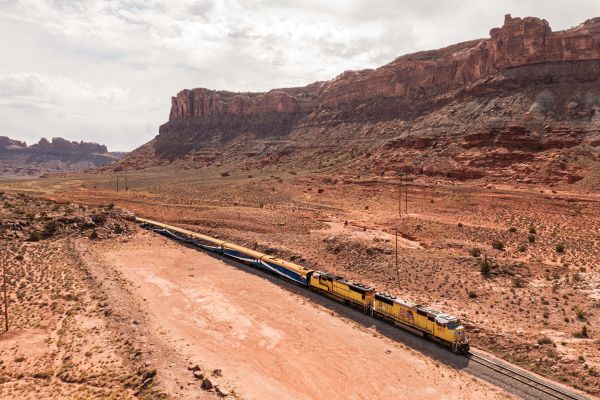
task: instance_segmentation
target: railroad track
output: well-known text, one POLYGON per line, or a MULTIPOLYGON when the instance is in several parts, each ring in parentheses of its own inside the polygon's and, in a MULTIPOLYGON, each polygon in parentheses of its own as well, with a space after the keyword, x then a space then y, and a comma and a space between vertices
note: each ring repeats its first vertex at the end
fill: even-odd
POLYGON ((566 400, 587 400, 587 398, 568 392, 525 373, 501 364, 495 361, 474 353, 470 352, 466 354, 467 358, 496 372, 519 382, 540 392, 545 394, 548 398, 566 400))

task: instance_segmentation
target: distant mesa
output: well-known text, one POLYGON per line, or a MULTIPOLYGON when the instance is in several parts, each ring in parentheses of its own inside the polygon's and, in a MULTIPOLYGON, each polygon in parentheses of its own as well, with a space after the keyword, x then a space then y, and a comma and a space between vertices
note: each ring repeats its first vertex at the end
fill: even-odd
POLYGON ((548 22, 535 17, 515 18, 506 14, 503 26, 491 29, 489 38, 469 41, 434 50, 405 55, 380 68, 344 72, 331 80, 313 83, 303 87, 275 89, 264 93, 239 93, 201 88, 182 90, 172 98, 169 121, 161 126, 157 137, 119 162, 119 168, 141 168, 152 165, 177 162, 196 167, 215 164, 238 163, 257 168, 275 163, 314 169, 347 167, 354 171, 387 170, 456 179, 491 179, 527 182, 578 182, 587 175, 586 162, 596 160, 600 136, 600 18, 594 18, 568 30, 553 32, 548 22))
POLYGON ((75 172, 108 165, 123 157, 125 153, 110 153, 104 145, 88 142, 75 142, 60 138, 54 138, 50 141, 44 138, 37 143, 29 146, 24 142, 11 139, 5 136, 0 136, 0 177, 34 177, 50 173, 75 172))

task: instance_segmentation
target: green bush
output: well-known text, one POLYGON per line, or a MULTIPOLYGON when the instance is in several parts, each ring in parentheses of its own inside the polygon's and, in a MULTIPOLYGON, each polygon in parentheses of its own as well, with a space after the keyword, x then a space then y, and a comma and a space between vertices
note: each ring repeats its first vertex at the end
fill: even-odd
POLYGON ((509 230, 509 232, 513 233, 517 232, 517 228, 515 227, 510 227, 509 230))
POLYGON ((480 270, 481 274, 485 277, 489 277, 491 273, 491 268, 492 270, 491 264, 487 257, 487 256, 481 261, 480 266, 480 270))
POLYGON ((529 236, 528 234, 528 239, 529 243, 535 243, 536 239, 535 235, 531 234, 529 236))
POLYGON ((28 241, 35 242, 42 240, 42 235, 39 231, 35 230, 31 230, 29 234, 28 241))
POLYGON ((531 226, 529 229, 529 233, 533 235, 535 235, 537 232, 535 228, 536 227, 531 226))
POLYGON ((52 236, 57 232, 58 228, 58 224, 56 221, 52 220, 47 222, 44 226, 44 228, 42 234, 45 238, 48 238, 52 236))
POLYGON ((539 345, 544 345, 553 344, 553 342, 549 337, 545 336, 541 337, 537 340, 537 341, 539 345))
POLYGON ((478 297, 477 293, 474 291, 470 290, 469 289, 468 294, 469 299, 474 299, 478 297))
POLYGON ((498 240, 494 240, 492 243, 492 247, 497 250, 502 251, 504 250, 504 244, 502 241, 498 240))
POLYGON ((472 248, 469 252, 470 255, 474 257, 479 257, 481 254, 481 249, 476 247, 474 248, 472 248))
POLYGON ((514 277, 513 280, 513 286, 517 288, 522 288, 526 286, 526 281, 521 277, 514 277))
POLYGON ((526 252, 527 250, 527 245, 523 244, 519 246, 518 249, 519 252, 526 252))
POLYGON ((98 226, 103 226, 107 219, 107 215, 104 213, 99 213, 91 216, 92 221, 98 226))
POLYGON ((564 253, 565 249, 565 248, 564 244, 560 243, 558 245, 557 243, 555 250, 556 248, 556 252, 560 253, 564 253))
POLYGON ((574 337, 579 338, 589 338, 589 334, 586 325, 583 325, 580 331, 575 332, 573 335, 574 337))

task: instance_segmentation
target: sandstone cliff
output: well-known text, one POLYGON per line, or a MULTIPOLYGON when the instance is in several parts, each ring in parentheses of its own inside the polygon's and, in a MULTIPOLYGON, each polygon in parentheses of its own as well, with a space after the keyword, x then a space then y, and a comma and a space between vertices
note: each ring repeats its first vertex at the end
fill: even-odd
POLYGON ((236 93, 203 89, 183 90, 173 97, 169 121, 161 127, 159 135, 147 146, 123 162, 124 166, 137 166, 181 159, 201 165, 214 162, 242 162, 256 166, 277 162, 324 168, 334 163, 338 167, 358 164, 365 169, 399 169, 417 174, 440 175, 463 179, 483 177, 526 181, 575 182, 585 177, 590 164, 598 163, 600 110, 600 18, 591 19, 569 30, 553 32, 547 21, 536 18, 513 18, 508 14, 502 27, 491 29, 489 38, 461 43, 441 49, 402 56, 387 65, 373 70, 347 71, 330 81, 314 83, 304 87, 276 89, 265 93, 236 93))
POLYGON ((79 142, 73 142, 60 138, 53 138, 51 142, 44 138, 37 143, 27 147, 25 142, 14 140, 4 136, 0 136, 0 177, 39 176, 47 173, 64 172, 73 172, 107 165, 118 160, 122 155, 108 152, 106 146, 95 143, 79 142))

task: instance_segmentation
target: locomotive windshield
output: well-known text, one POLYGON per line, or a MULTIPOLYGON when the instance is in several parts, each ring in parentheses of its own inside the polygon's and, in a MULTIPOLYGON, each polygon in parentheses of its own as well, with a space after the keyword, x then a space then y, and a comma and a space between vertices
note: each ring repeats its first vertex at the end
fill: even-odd
POLYGON ((447 326, 450 330, 454 330, 459 327, 461 326, 460 322, 461 321, 457 319, 448 322, 447 326))

